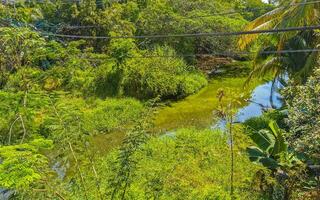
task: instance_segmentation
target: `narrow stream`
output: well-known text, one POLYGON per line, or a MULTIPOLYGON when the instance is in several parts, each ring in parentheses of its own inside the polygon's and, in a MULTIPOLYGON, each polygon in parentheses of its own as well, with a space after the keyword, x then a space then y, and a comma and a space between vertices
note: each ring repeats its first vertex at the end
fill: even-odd
MULTIPOLYGON (((273 85, 271 80, 269 82, 258 85, 253 91, 251 95, 251 97, 249 101, 248 100, 249 104, 239 109, 235 117, 235 122, 242 123, 251 118, 261 116, 263 113, 265 111, 272 108, 280 108, 283 104, 281 96, 278 90, 272 90, 273 85)), ((226 121, 224 120, 220 120, 219 122, 215 123, 211 126, 211 129, 223 129, 226 125, 226 121)), ((280 82, 276 81, 274 87, 277 88, 282 88, 282 86, 280 82)))
MULTIPOLYGON (((264 110, 274 107, 275 108, 280 108, 282 105, 282 100, 281 96, 277 90, 273 91, 272 90, 272 81, 267 82, 267 83, 257 86, 252 93, 250 101, 250 104, 240 109, 237 114, 236 119, 239 122, 243 122, 250 118, 255 117, 261 116, 263 114, 264 110), (270 99, 270 94, 271 96, 272 99, 270 99)), ((276 81, 275 86, 276 88, 280 88, 282 87, 280 83, 276 81)))
MULTIPOLYGON (((252 117, 260 116, 263 112, 264 109, 271 107, 270 100, 270 95, 272 84, 272 82, 263 82, 256 80, 249 86, 244 89, 244 84, 246 80, 246 77, 235 78, 229 77, 217 78, 210 81, 208 86, 204 88, 198 93, 180 101, 172 103, 171 105, 160 108, 156 114, 154 124, 155 122, 155 132, 166 133, 165 135, 173 135, 176 129, 193 127, 198 128, 212 128, 212 129, 225 127, 225 121, 214 119, 214 111, 217 110, 220 104, 217 97, 218 91, 222 89, 226 92, 226 103, 229 99, 241 96, 243 99, 243 103, 239 106, 239 110, 236 116, 237 121, 242 122, 252 117), (250 103, 244 100, 245 99, 250 99, 250 103)), ((105 154, 120 145, 125 135, 123 132, 114 132, 104 135, 99 135, 92 138, 91 145, 92 150, 99 154, 105 154)), ((57 162, 53 167, 58 174, 60 178, 64 177, 67 169, 59 163, 57 162)), ((275 92, 273 96, 274 105, 277 107, 281 107, 281 99, 279 93, 275 92)))
MULTIPOLYGON (((272 81, 266 82, 255 80, 252 81, 251 85, 244 87, 244 84, 247 78, 239 78, 225 77, 227 78, 222 78, 211 80, 208 86, 198 93, 178 102, 174 103, 167 107, 160 109, 155 121, 156 130, 163 132, 171 132, 177 130, 175 129, 192 127, 199 128, 212 128, 212 129, 225 127, 225 122, 222 120, 218 120, 214 115, 214 111, 218 110, 220 104, 217 97, 218 91, 222 89, 225 94, 225 103, 229 103, 231 98, 242 99, 242 103, 238 106, 238 111, 235 117, 235 121, 242 122, 250 118, 260 116, 265 110, 273 107, 277 108, 281 107, 282 103, 281 97, 277 90, 272 91, 272 81), (273 104, 270 101, 270 96, 272 92, 272 99, 273 104)), ((274 86, 277 88, 281 87, 277 81, 274 86)))
MULTIPOLYGON (((172 103, 168 106, 159 108, 155 116, 154 125, 154 132, 165 133, 174 131, 181 128, 220 128, 225 126, 225 122, 221 120, 217 120, 214 116, 214 111, 218 109, 220 105, 217 96, 218 91, 222 89, 226 92, 226 102, 232 98, 236 98, 240 96, 243 98, 243 103, 239 106, 239 110, 236 116, 236 120, 239 122, 243 122, 252 117, 260 116, 263 112, 263 110, 271 107, 270 97, 272 82, 263 82, 256 80, 252 81, 252 84, 248 86, 244 89, 244 84, 246 80, 246 77, 240 77, 236 78, 228 77, 223 78, 217 78, 210 80, 209 84, 199 92, 180 101, 172 103), (245 99, 250 99, 250 102, 245 101, 245 99)), ((126 134, 122 132, 114 132, 104 135, 99 135, 92 138, 92 148, 98 153, 104 154, 121 144, 122 141, 126 134)), ((282 106, 280 94, 276 91, 273 92, 273 104, 277 107, 282 106)))

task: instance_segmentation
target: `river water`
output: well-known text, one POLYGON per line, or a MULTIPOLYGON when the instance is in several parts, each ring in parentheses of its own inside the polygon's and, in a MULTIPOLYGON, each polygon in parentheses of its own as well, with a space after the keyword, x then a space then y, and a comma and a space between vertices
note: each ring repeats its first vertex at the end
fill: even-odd
MULTIPOLYGON (((225 96, 225 104, 227 104, 232 98, 241 99, 242 103, 238 106, 238 110, 235 116, 235 121, 242 122, 252 117, 256 117, 262 115, 263 111, 273 107, 280 108, 282 104, 281 96, 277 90, 272 91, 272 82, 260 81, 258 80, 252 81, 251 85, 243 86, 247 78, 237 78, 227 77, 225 78, 216 79, 210 81, 209 85, 197 94, 191 96, 181 101, 173 103, 169 106, 160 109, 156 116, 155 124, 155 128, 161 132, 171 132, 177 130, 175 129, 192 127, 199 128, 210 128, 214 129, 219 128, 223 129, 225 126, 225 122, 216 118, 214 113, 218 109, 220 104, 217 97, 218 91, 224 90, 225 96), (272 98, 272 104, 270 101, 270 96, 271 92, 273 93, 272 98), (247 99, 251 99, 248 102, 247 99)), ((276 88, 280 88, 280 83, 276 82, 275 84, 276 88)))
MULTIPOLYGON (((268 81, 270 82, 263 83, 257 86, 252 92, 249 102, 249 104, 239 109, 235 117, 235 122, 240 123, 242 123, 251 118, 261 116, 266 110, 274 108, 279 108, 281 107, 283 103, 279 90, 282 86, 280 82, 276 81, 273 86, 272 81, 268 81), (273 91, 272 87, 276 88, 273 91)), ((219 120, 218 122, 213 124, 210 129, 224 129, 226 125, 226 121, 224 120, 219 120)))
MULTIPOLYGON (((244 122, 246 120, 250 118, 259 116, 263 114, 264 110, 274 107, 275 108, 280 108, 282 105, 282 100, 281 95, 280 95, 278 90, 272 91, 272 81, 268 82, 260 85, 255 88, 251 95, 250 104, 244 107, 239 110, 236 117, 236 121, 240 122, 244 122), (271 96, 272 99, 270 99, 270 94, 271 96)), ((280 83, 276 81, 275 86, 275 88, 280 88, 282 87, 280 83)))

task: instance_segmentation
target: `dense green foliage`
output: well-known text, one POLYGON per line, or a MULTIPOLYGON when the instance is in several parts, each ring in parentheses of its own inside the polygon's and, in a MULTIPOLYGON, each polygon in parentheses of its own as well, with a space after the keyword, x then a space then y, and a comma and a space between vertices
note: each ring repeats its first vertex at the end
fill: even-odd
POLYGON ((257 146, 248 147, 248 149, 247 150, 251 161, 258 162, 259 162, 269 169, 274 169, 281 165, 280 162, 278 164, 277 160, 282 156, 286 156, 284 155, 288 150, 288 146, 286 142, 283 134, 282 131, 274 121, 269 122, 269 129, 270 127, 271 131, 264 129, 259 130, 258 132, 254 132, 251 136, 252 139, 257 146))
MULTIPOLYGON (((207 84, 206 78, 187 65, 185 63, 182 59, 170 58, 154 58, 150 59, 144 59, 138 60, 132 59, 127 62, 125 70, 127 74, 124 80, 124 93, 131 96, 152 98, 159 96, 163 98, 184 97, 194 93, 199 90, 207 84)), ((158 48, 150 55, 171 56, 175 56, 174 52, 170 49, 162 49, 158 48)))
POLYGON ((316 164, 320 164, 319 149, 320 151, 319 128, 319 93, 319 80, 320 75, 319 70, 319 66, 317 68, 312 76, 308 80, 305 85, 291 85, 287 87, 284 93, 288 107, 288 118, 290 125, 290 133, 289 140, 292 144, 295 149, 300 153, 304 154, 307 160, 312 160, 312 163, 316 164))
MULTIPOLYGON (((151 198, 166 199, 230 199, 229 193, 230 169, 228 166, 231 158, 225 157, 229 150, 226 144, 227 138, 221 132, 206 130, 201 131, 193 129, 183 129, 173 133, 157 138, 152 139, 145 145, 141 151, 137 151, 133 158, 138 161, 136 168, 132 173, 132 179, 126 193, 127 198, 140 199, 147 199, 151 198)), ((255 194, 251 193, 250 182, 253 178, 252 170, 256 170, 255 166, 251 164, 245 154, 239 149, 237 149, 235 175, 236 196, 243 198, 246 196, 253 199, 255 194)))
MULTIPOLYGON (((144 137, 143 131, 137 129, 131 132, 121 149, 111 152, 106 156, 96 160, 94 164, 87 161, 82 163, 81 170, 86 171, 84 181, 86 185, 84 189, 81 178, 75 175, 66 179, 73 180, 70 187, 62 187, 59 192, 66 198, 71 199, 80 199, 84 198, 95 199, 99 199, 99 195, 105 196, 109 199, 147 199, 151 198, 166 199, 231 199, 229 191, 230 189, 230 157, 226 157, 229 153, 229 149, 227 143, 227 138, 223 133, 219 131, 188 129, 182 129, 172 134, 165 135, 161 137, 148 139, 144 137), (91 169, 95 166, 97 171, 91 169)), ((263 170, 259 167, 251 163, 240 145, 236 146, 235 169, 235 181, 234 185, 235 189, 235 196, 238 200, 244 198, 259 199, 259 190, 255 188, 253 189, 251 183, 255 178, 255 174, 251 171, 263 170)), ((41 198, 41 193, 32 194, 34 198, 41 198)), ((235 138, 239 139, 244 136, 239 135, 235 138)))
POLYGON ((1 159, 0 172, 0 182, 2 187, 10 188, 14 188, 18 190, 23 190, 31 185, 35 185, 41 179, 42 179, 49 174, 50 170, 48 166, 48 158, 38 152, 42 149, 48 149, 52 148, 52 141, 48 140, 40 139, 34 139, 28 143, 16 145, 0 147, 0 155, 1 159))
POLYGON ((12 192, 12 199, 227 199, 317 199, 319 195, 319 121, 319 90, 320 80, 318 51, 309 52, 264 54, 269 51, 319 48, 319 31, 301 31, 262 35, 252 34, 238 38, 233 36, 217 37, 202 36, 196 37, 185 37, 172 35, 284 28, 319 24, 319 2, 289 0, 271 1, 279 4, 270 5, 258 0, 193 0, 132 0, 128 1, 94 0, 77 1, 47 0, 41 1, 31 0, 15 2, 3 2, 0 7, 0 200, 4 189, 12 192), (283 93, 284 103, 282 108, 265 112, 262 116, 250 119, 240 125, 236 125, 233 116, 237 109, 245 106, 252 88, 262 81, 253 78, 244 90, 243 83, 247 77, 271 75, 282 80, 284 87, 283 93), (224 53, 245 50, 256 51, 255 57, 224 53), (207 72, 206 67, 210 68, 212 81, 201 69, 207 72), (206 56, 198 54, 213 54, 222 52, 221 56, 206 56), (250 63, 254 66, 250 76, 248 71, 250 63), (221 130, 216 130, 217 121, 221 124, 221 130), (161 107, 179 99, 169 107, 161 107), (241 63, 233 59, 248 59, 241 63), (296 3, 308 2, 305 6, 296 3), (130 37, 143 35, 152 37, 130 37))
POLYGON ((122 99, 90 100, 86 101, 81 98, 77 98, 62 94, 53 94, 49 95, 42 93, 14 93, 0 92, 1 106, 1 140, 2 144, 10 144, 10 141, 14 143, 18 142, 22 138, 32 138, 34 134, 52 138, 56 141, 62 142, 63 138, 71 140, 73 134, 75 138, 81 137, 81 134, 92 135, 100 133, 107 133, 113 130, 124 128, 124 126, 129 126, 132 121, 137 118, 144 109, 141 103, 133 99, 122 99), (72 130, 65 132, 66 128, 72 130), (25 99, 25 104, 22 103, 25 99), (79 129, 79 123, 81 126, 79 129), (29 135, 24 135, 26 133, 29 135))

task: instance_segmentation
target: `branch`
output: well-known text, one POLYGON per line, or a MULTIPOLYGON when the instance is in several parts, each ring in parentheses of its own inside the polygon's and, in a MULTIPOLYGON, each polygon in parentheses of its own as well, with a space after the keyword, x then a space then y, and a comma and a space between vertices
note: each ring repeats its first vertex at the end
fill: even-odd
POLYGON ((79 165, 78 160, 76 156, 72 147, 72 143, 71 145, 70 141, 68 141, 69 147, 72 154, 74 158, 78 171, 80 176, 81 182, 83 186, 84 191, 86 199, 88 199, 87 192, 85 185, 85 183, 83 175, 79 165))
POLYGON ((26 134, 27 134, 24 122, 22 117, 20 113, 19 115, 19 119, 20 118, 23 129, 23 134, 20 144, 22 144, 24 139, 25 139, 26 134))
POLYGON ((8 145, 10 145, 11 141, 12 134, 12 130, 14 125, 19 118, 19 115, 13 122, 10 127, 9 132, 8 145))

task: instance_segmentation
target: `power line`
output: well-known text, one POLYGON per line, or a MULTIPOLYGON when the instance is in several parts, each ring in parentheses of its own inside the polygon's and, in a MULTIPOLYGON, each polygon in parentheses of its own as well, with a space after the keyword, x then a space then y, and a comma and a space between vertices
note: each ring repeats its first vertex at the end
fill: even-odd
MULTIPOLYGON (((158 58, 168 58, 187 57, 201 57, 220 56, 231 56, 229 57, 238 56, 253 55, 257 54, 264 55, 274 55, 278 54, 297 53, 309 53, 320 52, 320 49, 290 49, 286 50, 269 51, 251 52, 216 52, 205 54, 192 54, 172 55, 151 55, 131 56, 126 57, 128 58, 135 59, 139 59, 158 58)), ((81 58, 91 60, 101 61, 102 60, 113 60, 116 58, 111 57, 99 58, 95 58, 79 57, 81 58)))
POLYGON ((320 49, 299 49, 295 50, 294 49, 290 50, 286 50, 270 51, 264 51, 256 52, 254 53, 265 54, 278 54, 293 53, 305 53, 320 52, 320 49))
MULTIPOLYGON (((36 0, 38 1, 30 0, 3 0, 1 1, 0 2, 4 5, 14 5, 19 3, 34 4, 32 3, 43 4, 50 3, 56 5, 62 5, 79 4, 84 4, 83 1, 79 0, 68 0, 60 1, 42 0, 36 0)), ((94 2, 94 5, 106 5, 102 2, 98 2, 100 3, 94 2)))
MULTIPOLYGON (((41 0, 37 0, 36 3, 42 4, 46 3, 59 4, 75 4, 73 3, 80 4, 84 4, 84 1, 78 0, 64 0, 64 2, 62 1, 53 1, 47 0, 49 1, 41 0)), ((22 1, 16 0, 5 0, 1 1, 2 4, 6 4, 23 3, 34 3, 34 1, 32 0, 20 0, 22 1)), ((290 3, 289 6, 304 5, 319 3, 320 3, 320 1, 318 0, 316 1, 305 2, 297 3, 290 3)), ((94 5, 106 5, 106 3, 102 2, 94 2, 94 5)), ((255 10, 257 9, 253 8, 251 9, 255 10)), ((284 5, 283 7, 285 7, 284 5)), ((223 14, 222 12, 221 14, 223 14)))
POLYGON ((248 31, 228 32, 223 32, 201 33, 189 33, 179 34, 157 35, 151 35, 129 36, 92 36, 72 35, 58 34, 46 32, 42 32, 40 31, 41 34, 45 36, 52 36, 65 38, 82 39, 142 39, 147 38, 151 39, 158 38, 171 38, 192 37, 218 37, 229 36, 250 35, 254 34, 273 33, 287 32, 296 31, 317 30, 320 30, 320 24, 315 26, 291 27, 275 29, 259 30, 248 31))

